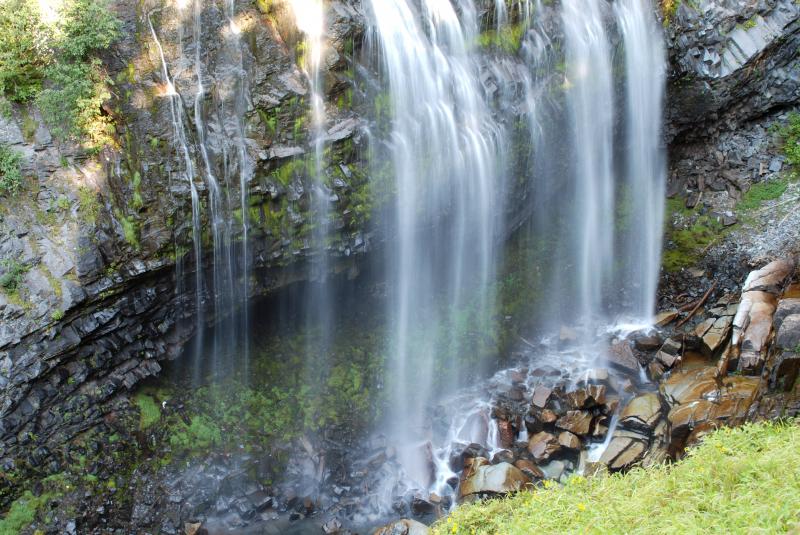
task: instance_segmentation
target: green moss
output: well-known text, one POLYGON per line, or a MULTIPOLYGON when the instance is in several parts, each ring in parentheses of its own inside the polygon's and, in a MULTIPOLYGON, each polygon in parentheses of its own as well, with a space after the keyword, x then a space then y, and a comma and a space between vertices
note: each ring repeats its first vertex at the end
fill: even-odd
POLYGON ((635 469, 623 475, 586 478, 574 475, 564 486, 548 482, 542 487, 506 498, 460 506, 451 515, 433 525, 432 535, 459 535, 489 533, 501 535, 536 533, 615 533, 648 534, 688 530, 694 533, 749 533, 755 530, 772 533, 788 533, 798 526, 800 505, 800 427, 796 420, 783 423, 748 424, 737 429, 723 428, 704 438, 702 444, 690 450, 686 459, 675 464, 664 464, 645 469, 635 469))
POLYGON ((21 169, 22 161, 22 156, 20 152, 10 148, 6 145, 0 143, 0 195, 14 195, 18 192, 22 185, 22 173, 21 169))
POLYGON ((789 113, 787 124, 783 128, 779 129, 779 133, 783 140, 783 151, 789 164, 793 166, 800 166, 800 113, 796 112, 789 113))
POLYGON ((0 535, 17 535, 23 531, 21 530, 34 522, 38 510, 50 499, 50 495, 46 494, 35 496, 29 491, 25 491, 19 498, 12 503, 8 512, 0 522, 0 535))
POLYGON ((753 184, 747 192, 743 196, 737 205, 737 210, 744 212, 752 211, 757 209, 766 201, 778 199, 786 190, 788 186, 788 178, 782 178, 753 184))
POLYGON ((510 25, 504 26, 498 29, 493 29, 482 32, 477 39, 477 44, 480 48, 489 49, 494 49, 509 54, 515 54, 519 51, 526 28, 524 23, 510 25))
POLYGON ((673 272, 696 265, 701 259, 707 248, 721 237, 723 230, 723 226, 710 216, 699 216, 691 226, 672 231, 668 238, 672 243, 666 247, 663 253, 662 265, 668 272, 673 272))
POLYGON ((205 415, 196 415, 191 418, 191 422, 188 426, 184 425, 180 428, 174 431, 169 440, 171 447, 183 453, 198 452, 206 451, 213 447, 219 446, 222 442, 222 436, 221 431, 217 424, 205 415))
POLYGON ((150 395, 145 393, 139 393, 133 397, 134 404, 139 408, 140 416, 139 426, 140 430, 146 430, 161 419, 161 412, 158 404, 154 398, 150 395))
POLYGON ((137 250, 140 248, 139 235, 139 231, 138 226, 132 218, 118 214, 118 219, 121 224, 125 241, 137 250))

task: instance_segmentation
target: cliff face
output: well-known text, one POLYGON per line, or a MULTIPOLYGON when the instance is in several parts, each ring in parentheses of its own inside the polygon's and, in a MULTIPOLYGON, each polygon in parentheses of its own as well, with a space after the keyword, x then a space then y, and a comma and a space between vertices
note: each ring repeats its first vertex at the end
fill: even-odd
MULTIPOLYGON (((286 4, 237 2, 235 8, 242 53, 240 71, 224 36, 229 30, 222 5, 211 4, 200 16, 204 94, 198 108, 194 49, 178 46, 194 26, 190 15, 156 1, 142 3, 119 0, 112 5, 124 24, 123 39, 103 57, 116 85, 104 111, 115 119, 119 146, 91 158, 78 147, 55 143, 34 108, 15 107, 11 118, 0 118, 0 140, 25 153, 26 191, 0 208, 0 249, 3 274, 14 272, 19 283, 13 291, 0 291, 0 458, 21 457, 35 466, 47 459, 49 444, 61 443, 106 415, 133 384, 160 371, 159 360, 175 357, 196 329, 193 274, 191 190, 182 173, 182 150, 174 141, 177 126, 185 131, 190 146, 198 146, 198 122, 204 123, 211 173, 230 182, 226 213, 231 247, 247 254, 235 254, 237 285, 246 285, 248 295, 262 295, 306 276, 319 251, 311 246, 309 158, 313 152, 308 118, 311 88, 297 61, 304 51, 286 4), (170 104, 174 101, 159 57, 159 44, 184 110, 176 127, 170 104), (247 209, 239 207, 238 171, 248 166, 247 209), (235 113, 237 91, 244 88, 244 112, 235 113), (236 159, 237 139, 242 141, 246 158, 236 159), (242 248, 243 220, 248 224, 247 248, 242 248), (244 257, 248 266, 247 279, 242 279, 244 257)), ((766 124, 799 100, 800 7, 790 0, 770 2, 702 2, 695 8, 681 4, 668 27, 671 75, 668 109, 672 193, 712 189, 736 197, 754 178, 779 172, 777 146, 770 142, 766 124)), ((355 272, 364 254, 384 239, 373 216, 385 199, 376 170, 365 166, 370 117, 381 116, 368 73, 357 59, 364 39, 364 18, 358 3, 331 2, 327 4, 329 48, 323 61, 329 151, 325 173, 334 185, 329 194, 335 232, 327 250, 335 257, 331 270, 355 272)), ((487 57, 484 80, 488 91, 515 92, 523 64, 516 56, 503 63, 487 57)), ((206 182, 196 180, 201 211, 204 274, 212 268, 209 198, 206 182)), ((524 182, 509 211, 510 230, 528 217, 530 192, 524 182)), ((192 148, 189 158, 197 168, 206 166, 202 155, 192 148)), ((204 310, 205 323, 214 323, 214 310, 204 310)))

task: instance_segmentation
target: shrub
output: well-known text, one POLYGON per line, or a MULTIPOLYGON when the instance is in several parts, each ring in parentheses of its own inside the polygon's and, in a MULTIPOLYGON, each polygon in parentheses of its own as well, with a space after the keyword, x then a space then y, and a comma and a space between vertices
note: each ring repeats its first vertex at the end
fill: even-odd
POLYGON ((22 283, 24 274, 28 271, 29 266, 13 259, 5 259, 0 264, 2 267, 4 272, 0 277, 0 286, 9 291, 15 292, 22 283))
POLYGON ((783 149, 789 163, 794 166, 800 166, 800 113, 793 112, 789 114, 787 126, 781 129, 780 133, 783 138, 784 145, 783 149))
POLYGON ((15 194, 20 188, 22 181, 21 167, 22 157, 20 153, 4 145, 0 144, 0 195, 7 194, 15 194))
POLYGON ((41 87, 45 67, 51 58, 47 45, 48 32, 46 27, 42 24, 36 2, 25 0, 0 0, 0 91, 11 100, 21 102, 28 100, 37 94, 41 87))

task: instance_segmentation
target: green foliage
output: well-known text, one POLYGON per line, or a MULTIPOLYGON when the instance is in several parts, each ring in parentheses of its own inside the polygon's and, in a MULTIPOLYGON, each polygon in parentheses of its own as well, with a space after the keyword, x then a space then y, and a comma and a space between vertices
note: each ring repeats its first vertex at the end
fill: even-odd
POLYGON ((662 264, 667 271, 673 272, 696 265, 701 258, 704 251, 722 235, 723 228, 721 224, 709 216, 703 215, 698 217, 688 228, 683 228, 672 231, 669 236, 670 245, 664 249, 662 264))
POLYGON ((48 30, 41 22, 37 3, 29 0, 0 0, 0 91, 12 101, 23 102, 33 97, 40 90, 44 74, 44 68, 50 60, 51 55, 47 42, 49 34, 48 30))
POLYGON ((210 448, 218 446, 222 443, 222 438, 220 429, 216 423, 206 416, 202 415, 193 416, 189 425, 182 424, 180 428, 171 435, 169 440, 171 447, 181 452, 197 452, 208 451, 210 448))
POLYGON ((22 156, 19 152, 12 149, 5 145, 0 144, 0 195, 15 195, 19 190, 22 183, 22 175, 21 170, 22 156))
POLYGON ((108 0, 68 0, 61 22, 61 38, 56 46, 60 53, 65 55, 67 60, 84 61, 88 55, 107 48, 113 44, 120 35, 121 23, 110 9, 108 0))
MULTIPOLYGON (((9 99, 21 102, 35 98, 44 120, 56 138, 62 140, 82 138, 86 147, 94 151, 112 142, 113 126, 110 118, 102 113, 101 104, 111 96, 107 88, 111 83, 100 61, 93 55, 107 48, 119 37, 121 24, 109 7, 108 0, 66 0, 57 22, 52 27, 44 24, 34 2, 23 0, 0 0, 0 89, 9 99)), ((26 132, 31 133, 31 128, 25 127, 26 132)))
POLYGON ((35 520, 37 511, 49 500, 50 496, 46 494, 35 496, 27 489, 18 499, 13 502, 7 514, 0 522, 0 535, 17 535, 22 532, 22 529, 30 525, 35 520))
POLYGON ((789 113, 787 125, 778 131, 783 139, 783 151, 790 165, 795 166, 800 166, 800 113, 796 112, 789 113))
POLYGON ((23 282, 24 275, 29 270, 29 266, 14 259, 3 259, 0 264, 4 272, 0 277, 0 285, 6 290, 14 293, 23 282))
POLYGON ((523 37, 526 30, 526 25, 522 23, 504 26, 498 29, 493 29, 482 32, 477 39, 477 43, 480 48, 491 48, 509 54, 516 54, 519 50, 521 46, 523 37))
POLYGON ((760 207, 765 201, 778 199, 786 190, 788 186, 788 179, 784 178, 752 184, 749 190, 743 196, 737 205, 737 210, 746 212, 754 210, 760 207))
POLYGON ((161 416, 161 412, 158 404, 152 396, 145 392, 141 392, 133 397, 134 404, 139 408, 140 414, 139 429, 144 431, 160 420, 161 416))
POLYGON ((78 211, 84 221, 93 226, 95 224, 100 212, 100 206, 97 198, 97 194, 94 190, 87 186, 80 186, 77 193, 78 197, 78 211))
POLYGON ((54 321, 59 321, 63 319, 65 314, 63 310, 56 310, 51 313, 51 319, 54 321))
POLYGON ((612 533, 651 534, 687 531, 694 533, 749 533, 753 532, 786 533, 796 529, 799 521, 800 497, 800 428, 796 420, 783 423, 748 424, 737 429, 723 428, 706 437, 701 445, 689 451, 687 458, 673 465, 660 465, 646 469, 635 469, 624 475, 598 476, 587 479, 575 475, 563 486, 550 482, 535 490, 521 492, 508 498, 461 506, 450 515, 433 526, 432 535, 451 535, 481 533, 504 534, 553 533, 612 533))
POLYGON ((139 234, 139 230, 137 225, 133 219, 122 215, 118 214, 118 219, 122 228, 125 241, 136 249, 140 249, 139 234))

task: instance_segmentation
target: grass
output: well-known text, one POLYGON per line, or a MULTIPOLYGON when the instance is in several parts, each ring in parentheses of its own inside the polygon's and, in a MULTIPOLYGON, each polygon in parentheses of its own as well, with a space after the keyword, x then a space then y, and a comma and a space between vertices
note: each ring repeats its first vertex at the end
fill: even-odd
POLYGON ((623 475, 587 478, 575 476, 563 486, 551 483, 530 492, 522 492, 511 497, 458 507, 450 516, 434 525, 433 535, 486 533, 499 534, 557 533, 764 533, 793 532, 800 527, 800 428, 795 420, 784 423, 749 424, 735 429, 724 428, 706 437, 702 444, 690 450, 686 459, 672 465, 662 465, 646 469, 635 469, 623 475))
POLYGON ((788 178, 782 178, 753 184, 750 188, 742 197, 737 206, 737 210, 746 212, 758 209, 764 202, 780 198, 786 190, 788 186, 788 178))
POLYGON ((133 400, 140 410, 140 419, 139 426, 140 430, 146 430, 161 419, 161 412, 157 403, 153 397, 143 392, 136 395, 133 400))
MULTIPOLYGON (((686 228, 674 229, 668 226, 666 240, 672 243, 663 250, 662 265, 666 271, 673 272, 696 265, 701 259, 703 254, 710 245, 722 236, 725 230, 717 220, 707 215, 699 215, 691 225, 686 228)), ((676 211, 684 217, 690 217, 693 212, 681 206, 678 210, 672 210, 677 204, 668 201, 667 210, 668 216, 676 211)))
POLYGON ((516 24, 502 27, 498 29, 492 29, 482 32, 477 39, 477 45, 482 49, 494 48, 507 54, 515 54, 519 51, 526 28, 525 24, 516 24))
POLYGON ((28 526, 34 521, 38 509, 43 506, 50 497, 49 495, 34 496, 30 491, 25 491, 20 498, 14 501, 5 517, 0 522, 0 535, 16 535, 20 533, 23 528, 28 526))

